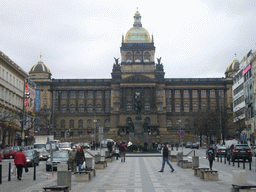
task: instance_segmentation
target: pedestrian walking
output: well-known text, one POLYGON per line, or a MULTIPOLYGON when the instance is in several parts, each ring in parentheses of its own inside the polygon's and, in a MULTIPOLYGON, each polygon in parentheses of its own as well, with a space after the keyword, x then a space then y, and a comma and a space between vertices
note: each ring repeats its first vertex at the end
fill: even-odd
POLYGON ((158 172, 163 172, 164 170, 165 162, 169 165, 172 171, 170 172, 174 172, 174 169, 170 163, 168 159, 168 155, 169 155, 168 149, 165 143, 162 144, 163 150, 163 158, 162 167, 160 171, 158 172))
POLYGON ((83 171, 82 170, 82 165, 85 160, 85 155, 83 150, 81 146, 80 145, 76 153, 76 159, 77 165, 79 169, 79 172, 83 171))
POLYGON ((121 153, 121 162, 125 162, 126 148, 127 148, 125 144, 125 142, 123 142, 120 146, 119 150, 121 153))
POLYGON ((212 145, 210 145, 209 149, 207 151, 207 157, 209 161, 210 170, 212 170, 212 168, 214 157, 214 150, 212 145))
POLYGON ((69 160, 71 172, 76 172, 76 155, 77 149, 76 151, 76 146, 73 146, 72 150, 69 152, 69 160))
POLYGON ((112 142, 108 141, 107 144, 107 146, 109 153, 110 156, 112 152, 112 142))
POLYGON ((22 176, 22 171, 24 166, 26 170, 27 168, 27 162, 25 154, 22 152, 22 148, 20 148, 19 153, 18 151, 15 155, 14 162, 16 166, 17 170, 17 179, 20 180, 21 180, 22 176))

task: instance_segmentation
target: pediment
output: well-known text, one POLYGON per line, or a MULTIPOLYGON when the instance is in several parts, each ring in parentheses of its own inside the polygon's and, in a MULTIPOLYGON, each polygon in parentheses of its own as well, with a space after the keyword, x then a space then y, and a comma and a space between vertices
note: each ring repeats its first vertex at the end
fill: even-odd
POLYGON ((123 78, 122 81, 129 82, 155 82, 155 79, 153 78, 151 78, 147 76, 139 74, 135 74, 137 75, 133 75, 126 78, 123 78))

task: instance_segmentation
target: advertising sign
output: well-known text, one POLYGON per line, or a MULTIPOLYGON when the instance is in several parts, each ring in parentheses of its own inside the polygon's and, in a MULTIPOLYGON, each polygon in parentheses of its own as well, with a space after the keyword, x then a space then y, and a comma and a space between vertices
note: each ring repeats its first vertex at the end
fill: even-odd
POLYGON ((35 89, 34 85, 35 86, 33 82, 29 81, 25 83, 25 95, 29 95, 27 96, 29 97, 25 98, 25 110, 31 113, 34 113, 35 111, 35 89))
POLYGON ((39 104, 40 94, 40 90, 36 90, 36 94, 35 103, 35 112, 39 112, 39 104))

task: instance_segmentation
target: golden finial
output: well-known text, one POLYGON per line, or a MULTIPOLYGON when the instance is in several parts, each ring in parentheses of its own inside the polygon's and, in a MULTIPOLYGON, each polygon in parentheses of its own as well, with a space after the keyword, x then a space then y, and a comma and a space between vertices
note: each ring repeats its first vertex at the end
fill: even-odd
POLYGON ((40 61, 42 61, 42 54, 40 52, 40 61))
POLYGON ((235 58, 237 61, 237 53, 235 53, 235 58))

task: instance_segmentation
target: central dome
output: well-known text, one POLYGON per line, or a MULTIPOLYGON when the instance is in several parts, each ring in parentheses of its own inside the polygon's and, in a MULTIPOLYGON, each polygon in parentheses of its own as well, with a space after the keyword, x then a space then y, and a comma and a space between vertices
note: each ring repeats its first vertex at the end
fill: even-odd
POLYGON ((147 30, 142 27, 141 21, 141 17, 139 12, 137 11, 135 14, 134 19, 134 23, 133 28, 130 29, 126 34, 125 39, 125 43, 151 43, 150 35, 149 34, 147 30))

